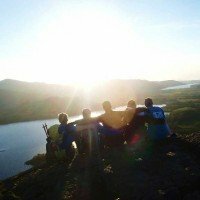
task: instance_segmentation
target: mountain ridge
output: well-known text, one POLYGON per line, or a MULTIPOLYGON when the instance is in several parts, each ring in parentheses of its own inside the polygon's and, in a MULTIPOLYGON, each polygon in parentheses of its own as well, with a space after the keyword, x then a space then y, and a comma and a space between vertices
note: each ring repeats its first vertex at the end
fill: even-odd
POLYGON ((171 80, 158 82, 153 81, 129 79, 116 79, 107 81, 93 87, 89 91, 83 87, 78 87, 70 85, 49 84, 45 83, 19 81, 10 79, 7 79, 0 81, 0 112, 2 113, 0 117, 0 124, 31 120, 35 120, 47 118, 55 118, 59 112, 66 112, 70 115, 75 115, 81 113, 82 108, 87 107, 91 108, 93 110, 101 109, 101 103, 106 100, 110 100, 114 107, 124 105, 131 99, 135 99, 138 103, 142 103, 145 97, 150 96, 153 94, 158 94, 162 88, 169 86, 183 84, 180 82, 171 80))

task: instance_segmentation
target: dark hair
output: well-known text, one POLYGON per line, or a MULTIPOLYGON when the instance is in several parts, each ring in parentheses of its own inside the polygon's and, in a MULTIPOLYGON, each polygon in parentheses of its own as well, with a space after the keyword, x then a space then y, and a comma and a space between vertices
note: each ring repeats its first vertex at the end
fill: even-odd
POLYGON ((147 107, 151 107, 153 104, 153 100, 150 98, 146 98, 145 101, 145 106, 147 107))
POLYGON ((130 100, 129 102, 128 100, 127 107, 134 108, 136 107, 136 102, 134 100, 130 100))
POLYGON ((111 110, 112 107, 110 101, 104 101, 102 104, 104 110, 111 110))
POLYGON ((58 118, 60 123, 66 123, 68 120, 68 115, 65 113, 60 113, 59 115, 58 113, 58 118))
POLYGON ((86 118, 91 115, 91 110, 87 108, 83 109, 82 112, 83 118, 86 118))

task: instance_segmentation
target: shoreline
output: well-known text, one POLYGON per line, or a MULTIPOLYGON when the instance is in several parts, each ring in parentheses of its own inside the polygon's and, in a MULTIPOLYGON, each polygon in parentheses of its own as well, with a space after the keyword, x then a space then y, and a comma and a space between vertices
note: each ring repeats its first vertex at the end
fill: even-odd
MULTIPOLYGON (((33 119, 27 120, 17 121, 5 123, 0 122, 0 126, 9 125, 20 123, 33 122, 35 122, 45 120, 49 120, 58 119, 55 117, 51 117, 49 118, 33 119)), ((119 106, 117 107, 116 107, 112 110, 121 110, 127 107, 125 106, 119 106)), ((76 113, 78 114, 74 114, 70 116, 69 117, 69 118, 73 118, 76 117, 81 116, 81 113, 76 113)), ((162 108, 163 108, 167 106, 167 104, 159 104, 154 106, 158 106, 162 108)), ((96 113, 103 112, 103 110, 95 110, 97 111, 92 111, 92 113, 96 113)), ((141 107, 145 105, 139 104, 138 103, 137 107, 141 107)))

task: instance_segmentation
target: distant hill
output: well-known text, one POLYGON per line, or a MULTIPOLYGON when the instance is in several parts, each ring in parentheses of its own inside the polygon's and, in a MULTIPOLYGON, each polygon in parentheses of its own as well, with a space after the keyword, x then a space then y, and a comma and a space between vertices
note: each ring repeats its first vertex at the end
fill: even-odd
POLYGON ((66 92, 68 93, 72 91, 74 87, 65 85, 51 84, 42 83, 36 82, 27 82, 15 80, 10 79, 7 79, 0 81, 0 89, 4 89, 5 90, 18 92, 25 93, 39 94, 43 96, 52 96, 52 94, 58 96, 65 96, 66 92))
POLYGON ((164 81, 157 82, 160 86, 161 88, 162 86, 162 90, 164 88, 176 86, 183 85, 184 83, 178 81, 172 80, 168 80, 164 81))
POLYGON ((185 84, 200 84, 200 80, 189 80, 187 81, 181 81, 185 84))
POLYGON ((78 87, 70 85, 66 85, 50 84, 33 82, 33 83, 14 80, 8 79, 0 81, 0 110, 1 114, 0 119, 0 124, 22 121, 51 118, 55 118, 59 112, 66 112, 71 115, 80 114, 83 107, 89 107, 94 110, 101 109, 101 103, 106 100, 110 100, 114 106, 125 105, 129 99, 135 99, 138 103, 142 103, 145 97, 157 94, 162 88, 171 86, 180 85, 181 83, 173 80, 167 81, 155 82, 144 80, 122 80, 120 79, 107 81, 95 86, 89 91, 82 87, 78 87))

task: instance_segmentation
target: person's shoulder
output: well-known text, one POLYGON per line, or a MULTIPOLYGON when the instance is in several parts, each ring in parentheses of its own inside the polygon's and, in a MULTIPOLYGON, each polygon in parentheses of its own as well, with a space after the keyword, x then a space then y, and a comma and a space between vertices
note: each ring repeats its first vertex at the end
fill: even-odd
POLYGON ((148 111, 146 107, 137 107, 135 113, 136 116, 141 116, 142 117, 146 116, 147 112, 148 111))
POLYGON ((157 106, 152 106, 154 107, 149 108, 149 112, 152 112, 150 113, 155 112, 160 112, 164 113, 164 111, 161 107, 157 106))
POLYGON ((100 117, 107 115, 105 114, 107 113, 103 113, 98 116, 100 117))
POLYGON ((127 107, 125 111, 122 112, 130 111, 133 112, 137 109, 135 108, 127 107))
POLYGON ((145 107, 137 107, 136 110, 136 112, 143 112, 147 111, 147 108, 145 107))
POLYGON ((67 129, 70 128, 74 127, 76 125, 73 123, 68 123, 70 124, 66 124, 65 126, 67 129))
POLYGON ((64 127, 64 125, 63 124, 59 124, 58 128, 60 129, 64 127))
POLYGON ((120 114, 121 112, 122 111, 113 110, 113 111, 109 113, 113 114, 120 114))
POLYGON ((102 118, 107 114, 104 113, 100 115, 96 118, 100 119, 102 118))
POLYGON ((145 107, 137 107, 135 113, 136 115, 140 115, 138 114, 143 113, 144 114, 148 112, 148 109, 145 107))
POLYGON ((163 110, 161 107, 157 106, 153 106, 154 109, 157 110, 163 110))
POLYGON ((128 111, 114 110, 116 111, 112 111, 111 114, 117 115, 121 116, 122 115, 126 112, 128 111))
POLYGON ((61 133, 62 133, 64 129, 64 125, 62 124, 61 123, 58 127, 58 132, 61 133))
POLYGON ((80 119, 76 121, 75 120, 75 124, 80 125, 78 124, 83 124, 87 121, 84 119, 80 119))

